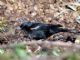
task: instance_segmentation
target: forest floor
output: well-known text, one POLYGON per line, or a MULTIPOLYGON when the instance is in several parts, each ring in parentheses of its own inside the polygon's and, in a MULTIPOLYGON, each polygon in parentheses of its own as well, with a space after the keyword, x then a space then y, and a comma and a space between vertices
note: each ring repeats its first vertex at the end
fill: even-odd
MULTIPOLYGON (((74 1, 75 0, 0 0, 0 48, 11 48, 15 46, 15 44, 19 44, 18 43, 29 45, 29 46, 28 50, 29 48, 32 52, 36 52, 40 47, 44 50, 45 50, 45 47, 51 50, 53 48, 58 45, 61 50, 62 52, 62 50, 67 51, 66 53, 61 56, 63 57, 67 52, 70 53, 71 51, 78 50, 80 49, 79 43, 80 45, 80 33, 72 33, 64 32, 66 33, 61 32, 53 35, 45 40, 44 39, 37 41, 35 39, 33 40, 24 37, 24 33, 20 30, 19 31, 19 26, 20 26, 22 22, 27 21, 37 22, 41 23, 50 24, 59 24, 63 26, 63 28, 72 29, 76 29, 74 30, 80 31, 80 5, 79 3, 74 1), (70 40, 74 40, 75 38, 75 43, 70 42, 70 41, 68 42, 63 42, 68 39, 69 36, 70 38, 70 40), (63 49, 61 48, 64 47, 63 49), (69 7, 66 7, 67 6, 69 7)), ((56 60, 60 60, 58 59, 60 58, 56 59, 56 60)), ((44 59, 45 58, 42 58, 42 60, 44 59)), ((47 58, 45 59, 45 60, 47 59, 47 58)))

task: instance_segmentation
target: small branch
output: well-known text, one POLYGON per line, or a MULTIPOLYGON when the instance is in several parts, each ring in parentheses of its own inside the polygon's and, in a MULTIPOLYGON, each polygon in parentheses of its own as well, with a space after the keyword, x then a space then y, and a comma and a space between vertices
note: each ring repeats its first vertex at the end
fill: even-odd
MULTIPOLYGON (((46 46, 50 46, 54 47, 55 46, 68 48, 79 49, 80 49, 80 44, 74 44, 65 42, 57 41, 53 42, 55 41, 51 42, 53 41, 29 41, 25 42, 21 42, 20 44, 27 46, 32 45, 38 44, 37 45, 42 47, 43 46, 48 47, 46 46)), ((16 47, 18 45, 16 44, 12 44, 8 45, 4 45, 0 46, 0 49, 11 49, 16 47)))

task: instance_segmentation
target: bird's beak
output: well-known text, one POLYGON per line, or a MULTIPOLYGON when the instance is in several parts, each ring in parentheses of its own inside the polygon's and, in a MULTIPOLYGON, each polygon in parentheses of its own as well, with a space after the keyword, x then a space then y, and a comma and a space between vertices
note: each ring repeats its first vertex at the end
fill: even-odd
POLYGON ((14 29, 18 30, 21 30, 21 28, 19 26, 14 29))

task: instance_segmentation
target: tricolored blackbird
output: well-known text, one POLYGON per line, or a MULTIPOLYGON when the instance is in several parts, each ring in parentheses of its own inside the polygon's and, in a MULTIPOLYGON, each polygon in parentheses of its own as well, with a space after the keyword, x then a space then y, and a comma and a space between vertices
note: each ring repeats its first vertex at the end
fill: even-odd
POLYGON ((58 24, 55 25, 51 24, 38 23, 30 22, 25 22, 21 24, 20 27, 23 31, 27 32, 28 36, 29 34, 29 38, 30 38, 38 40, 41 39, 45 39, 52 35, 56 33, 63 32, 73 32, 71 30, 64 28, 66 29, 62 28, 61 29, 62 25, 58 24))

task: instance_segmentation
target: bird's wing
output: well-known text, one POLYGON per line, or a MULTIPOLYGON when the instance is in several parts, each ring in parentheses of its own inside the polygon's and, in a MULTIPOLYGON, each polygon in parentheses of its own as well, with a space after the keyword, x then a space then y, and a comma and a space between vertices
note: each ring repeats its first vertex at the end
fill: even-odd
POLYGON ((33 39, 37 39, 37 40, 46 38, 44 31, 38 30, 33 30, 30 34, 30 35, 33 39))

